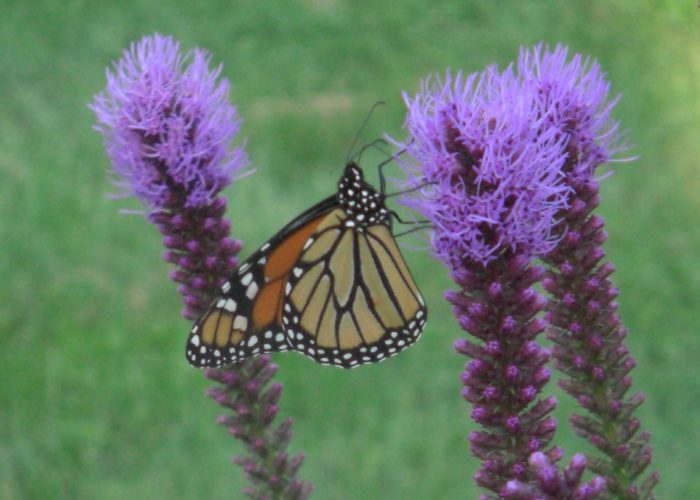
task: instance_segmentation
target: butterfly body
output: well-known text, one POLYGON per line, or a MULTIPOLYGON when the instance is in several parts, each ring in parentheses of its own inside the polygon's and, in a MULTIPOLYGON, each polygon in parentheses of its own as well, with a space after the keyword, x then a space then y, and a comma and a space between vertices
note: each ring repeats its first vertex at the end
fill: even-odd
POLYGON ((427 309, 391 233, 391 214, 385 207, 384 196, 365 181, 360 167, 351 162, 346 167, 338 185, 338 192, 310 208, 287 225, 240 266, 222 288, 221 294, 192 328, 186 347, 186 356, 191 365, 200 367, 229 365, 267 352, 296 350, 320 363, 349 368, 391 357, 416 341, 423 330, 427 316, 427 309))

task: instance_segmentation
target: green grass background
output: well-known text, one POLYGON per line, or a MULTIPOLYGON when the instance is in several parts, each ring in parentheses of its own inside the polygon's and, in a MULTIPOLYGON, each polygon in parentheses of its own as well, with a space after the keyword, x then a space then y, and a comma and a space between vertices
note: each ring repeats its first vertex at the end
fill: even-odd
MULTIPOLYGON (((386 132, 400 137, 404 111, 400 91, 415 92, 420 78, 449 67, 469 72, 514 60, 520 45, 562 42, 599 60, 622 99, 614 114, 628 131, 638 161, 616 165, 616 173, 604 183, 602 208, 610 238, 606 248, 615 265, 621 313, 631 332, 628 343, 638 361, 634 386, 649 396, 638 415, 653 434, 655 468, 661 472, 659 498, 700 498, 700 315, 700 229, 698 225, 700 135, 700 13, 694 0, 462 1, 311 0, 289 1, 25 1, 0 1, 0 498, 237 498, 243 483, 241 471, 228 460, 242 448, 213 422, 219 408, 202 395, 208 382, 184 361, 183 345, 189 326, 179 315, 181 308, 157 232, 142 217, 119 215, 117 209, 138 207, 133 201, 108 201, 107 161, 87 103, 105 84, 104 69, 131 42, 156 31, 176 36, 186 50, 198 45, 211 51, 234 86, 233 96, 245 121, 242 132, 256 173, 227 189, 234 235, 245 242, 245 256, 298 212, 333 191, 350 143, 371 105, 381 98, 389 104, 374 114, 361 139, 366 143, 386 132)), ((300 476, 316 483, 316 499, 476 498, 471 477, 477 467, 464 438, 472 428, 468 405, 460 399, 459 373, 464 361, 450 347, 461 333, 440 293, 451 286, 444 269, 424 251, 405 252, 432 311, 422 342, 391 361, 349 372, 322 367, 294 354, 275 355, 285 387, 281 414, 295 419, 292 449, 308 455, 300 476)), ((570 453, 587 449, 571 432, 565 419, 574 406, 554 388, 560 397, 558 442, 570 453)), ((371 167, 380 157, 367 154, 364 164, 371 167)))

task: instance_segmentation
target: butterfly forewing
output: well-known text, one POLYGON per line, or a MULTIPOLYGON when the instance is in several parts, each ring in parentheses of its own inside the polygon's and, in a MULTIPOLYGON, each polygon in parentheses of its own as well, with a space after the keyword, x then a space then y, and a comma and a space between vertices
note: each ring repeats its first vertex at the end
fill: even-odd
POLYGON ((361 364, 381 361, 396 354, 416 341, 423 330, 427 313, 423 299, 415 284, 386 224, 377 224, 360 228, 345 225, 348 219, 341 209, 329 215, 309 241, 291 275, 286 289, 283 316, 283 324, 291 348, 301 352, 321 363, 350 368, 361 364))

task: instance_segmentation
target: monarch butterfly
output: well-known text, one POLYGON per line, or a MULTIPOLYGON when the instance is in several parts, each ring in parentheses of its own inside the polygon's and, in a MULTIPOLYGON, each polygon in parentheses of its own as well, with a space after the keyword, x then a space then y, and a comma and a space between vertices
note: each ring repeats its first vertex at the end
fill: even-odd
POLYGON ((391 357, 415 342, 421 336, 427 317, 427 308, 391 232, 392 213, 385 207, 384 181, 379 192, 364 180, 363 171, 354 161, 349 161, 338 183, 337 193, 323 200, 294 219, 240 265, 221 289, 221 294, 191 328, 186 347, 186 358, 194 367, 214 367, 231 364, 268 352, 296 350, 320 363, 349 368, 391 357))

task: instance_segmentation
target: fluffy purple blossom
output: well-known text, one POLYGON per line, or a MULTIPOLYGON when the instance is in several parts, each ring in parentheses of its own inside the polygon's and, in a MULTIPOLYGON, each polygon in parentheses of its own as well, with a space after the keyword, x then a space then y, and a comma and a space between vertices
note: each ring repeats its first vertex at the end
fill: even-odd
POLYGON ((625 149, 619 130, 619 124, 610 114, 620 97, 609 98, 610 85, 597 62, 578 54, 570 55, 566 46, 558 45, 552 51, 542 43, 531 49, 521 49, 517 64, 517 70, 520 78, 535 89, 537 97, 532 104, 543 117, 542 125, 549 130, 558 130, 564 139, 566 158, 563 171, 567 185, 574 181, 585 181, 592 179, 598 166, 614 160, 616 154, 625 149))
POLYGON ((528 84, 509 66, 503 73, 492 67, 483 72, 465 77, 461 74, 429 78, 423 82, 420 92, 414 97, 404 96, 408 109, 406 124, 411 139, 403 145, 420 166, 418 170, 408 168, 411 185, 425 184, 418 199, 409 198, 404 202, 427 217, 433 226, 433 248, 437 256, 451 267, 459 266, 466 260, 487 264, 506 250, 530 256, 549 251, 556 242, 551 233, 555 215, 566 206, 568 189, 561 181, 562 169, 566 156, 563 137, 558 128, 546 127, 547 114, 554 103, 542 102, 544 109, 533 105, 539 97, 537 86, 528 84))
MULTIPOLYGON (((147 207, 149 220, 160 230, 167 250, 163 257, 177 267, 171 275, 183 297, 185 318, 193 319, 202 314, 237 265, 241 243, 229 237, 231 223, 225 218, 226 200, 218 194, 232 181, 234 173, 246 163, 242 149, 232 149, 230 143, 240 128, 235 109, 228 101, 229 82, 219 79, 221 67, 209 70, 209 56, 197 48, 183 57, 173 38, 157 35, 143 39, 131 47, 107 74, 108 88, 96 97, 91 107, 97 115, 98 129, 104 136, 116 183, 124 196, 135 195, 147 207)), ((205 376, 222 384, 206 393, 233 414, 218 418, 233 436, 245 443, 250 455, 235 457, 234 462, 243 468, 251 484, 243 490, 251 498, 278 498, 303 499, 309 496, 312 486, 297 479, 296 475, 303 460, 302 453, 288 459, 286 448, 291 438, 291 419, 274 426, 282 384, 268 384, 277 369, 268 355, 224 369, 206 371, 205 376)))
POLYGON ((569 206, 559 214, 560 223, 554 229, 558 242, 555 248, 543 256, 548 272, 543 284, 552 297, 548 309, 549 337, 554 343, 554 365, 564 374, 560 386, 577 401, 587 414, 572 416, 570 420, 575 431, 601 451, 603 456, 589 461, 588 467, 605 478, 607 491, 617 499, 653 498, 653 490, 659 476, 655 472, 642 479, 642 474, 651 462, 650 434, 640 430, 641 424, 633 412, 645 400, 641 393, 626 395, 632 384, 630 373, 636 364, 624 342, 627 332, 616 309, 618 292, 610 277, 615 268, 605 260, 603 245, 607 238, 603 219, 593 213, 600 201, 597 177, 599 168, 621 150, 618 123, 611 118, 611 110, 618 99, 608 99, 609 85, 597 64, 574 54, 569 61, 567 50, 561 46, 550 52, 540 46, 531 53, 521 52, 519 64, 521 73, 539 89, 541 103, 557 102, 550 119, 551 125, 560 128, 566 140, 567 157, 563 169, 565 183, 571 188, 569 206))
POLYGON ((227 80, 219 78, 222 66, 209 70, 210 57, 204 50, 195 49, 183 57, 178 44, 171 38, 155 34, 133 45, 107 73, 107 88, 97 95, 91 107, 97 115, 98 129, 105 137, 107 153, 111 160, 116 185, 120 187, 124 196, 135 195, 152 211, 171 207, 181 202, 178 198, 184 197, 184 207, 200 208, 211 205, 218 192, 231 182, 232 176, 247 163, 242 148, 231 149, 230 145, 240 126, 235 107, 229 103, 229 85, 227 80))
POLYGON ((499 495, 510 481, 535 488, 539 479, 527 461, 534 451, 559 459, 550 444, 556 428, 556 420, 550 416, 557 403, 554 397, 541 397, 541 391, 551 377, 546 364, 551 354, 535 341, 547 324, 540 317, 547 301, 534 289, 545 271, 531 263, 535 256, 553 249, 556 243, 556 216, 568 206, 570 188, 563 181, 562 170, 566 159, 565 138, 559 128, 548 126, 547 118, 556 103, 538 101, 538 87, 526 81, 511 66, 500 73, 494 66, 479 74, 427 79, 415 97, 406 97, 408 139, 401 146, 411 158, 402 162, 409 173, 409 186, 424 186, 404 202, 426 216, 433 226, 432 245, 435 254, 447 264, 460 290, 445 293, 462 328, 474 338, 456 341, 455 350, 471 359, 462 374, 463 398, 473 405, 472 417, 483 429, 469 434, 471 452, 482 460, 482 466, 475 476, 477 484, 499 495))
POLYGON ((573 498, 591 498, 605 492, 626 498, 647 498, 659 476, 652 474, 639 486, 634 481, 651 461, 648 433, 638 433, 639 421, 630 415, 643 399, 639 394, 624 398, 634 363, 622 341, 626 333, 616 313, 616 290, 608 279, 613 267, 604 263, 602 219, 590 215, 599 202, 596 176, 598 167, 624 148, 611 111, 617 100, 608 100, 609 84, 597 64, 558 45, 553 51, 541 44, 533 49, 522 49, 517 63, 500 72, 493 66, 478 74, 428 78, 414 98, 406 95, 408 140, 396 143, 410 158, 402 160, 413 194, 403 201, 426 216, 433 226, 432 243, 434 253, 447 264, 460 289, 446 294, 461 327, 477 340, 458 339, 456 350, 471 358, 462 375, 464 399, 473 404, 472 418, 485 428, 470 435, 471 451, 484 462, 475 477, 478 485, 513 498, 555 498, 564 491, 573 498), (547 324, 540 313, 548 308, 555 365, 568 376, 561 384, 592 416, 573 416, 574 429, 611 458, 577 461, 561 473, 553 463, 561 457, 549 444, 557 424, 548 416, 556 402, 538 395, 551 376, 545 364, 551 355, 534 341, 547 324), (554 299, 550 305, 531 288, 546 275, 545 287, 554 299), (600 475, 594 482, 584 484, 579 481, 586 466, 600 475), (550 269, 546 271, 530 264, 533 257, 541 257, 550 269))

